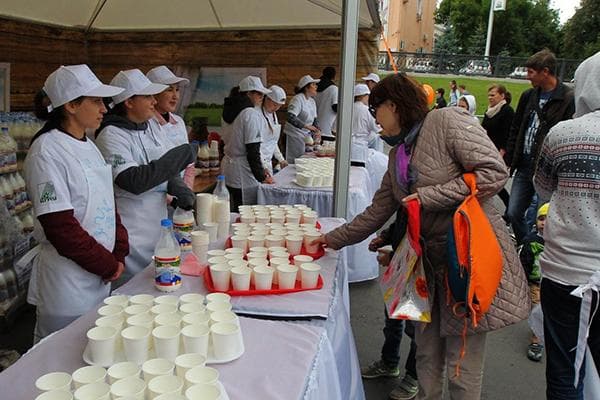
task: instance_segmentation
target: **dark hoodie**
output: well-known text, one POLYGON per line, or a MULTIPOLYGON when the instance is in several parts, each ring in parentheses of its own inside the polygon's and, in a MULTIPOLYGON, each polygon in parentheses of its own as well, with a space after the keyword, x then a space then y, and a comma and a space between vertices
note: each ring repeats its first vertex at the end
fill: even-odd
POLYGON ((330 86, 335 85, 335 83, 331 79, 324 76, 322 76, 319 78, 320 80, 317 85, 317 92, 322 92, 330 86))
POLYGON ((238 95, 231 97, 225 97, 224 102, 222 117, 226 123, 231 124, 243 109, 250 107, 254 107, 249 97, 245 95, 238 95))

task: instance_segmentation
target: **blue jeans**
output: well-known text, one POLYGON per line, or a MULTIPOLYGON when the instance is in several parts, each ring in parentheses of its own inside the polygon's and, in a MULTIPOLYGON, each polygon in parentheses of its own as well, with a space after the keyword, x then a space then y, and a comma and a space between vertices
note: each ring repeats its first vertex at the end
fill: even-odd
POLYGON ((414 337, 414 324, 410 321, 394 319, 390 319, 386 308, 385 313, 385 325, 383 331, 385 338, 381 354, 381 358, 387 365, 394 366, 398 366, 400 359, 400 347, 403 331, 411 338, 410 350, 405 365, 405 369, 406 373, 416 380, 417 379, 416 364, 416 343, 414 337))
MULTIPOLYGON (((585 374, 585 360, 581 368, 579 383, 576 388, 573 383, 575 375, 574 364, 576 353, 573 349, 577 345, 581 299, 569 294, 576 286, 566 286, 548 279, 543 279, 541 283, 541 304, 544 315, 544 333, 546 356, 546 375, 547 387, 546 394, 548 400, 583 400, 583 386, 582 381, 585 374)), ((591 324, 588 340, 588 344, 596 366, 600 367, 600 313, 596 313, 591 324)), ((593 311, 598 301, 598 296, 596 292, 593 299, 592 306, 593 311)))
POLYGON ((531 175, 531 167, 518 168, 514 176, 510 195, 508 208, 506 212, 506 216, 510 222, 518 244, 521 244, 532 228, 526 224, 525 214, 532 202, 535 192, 531 175))

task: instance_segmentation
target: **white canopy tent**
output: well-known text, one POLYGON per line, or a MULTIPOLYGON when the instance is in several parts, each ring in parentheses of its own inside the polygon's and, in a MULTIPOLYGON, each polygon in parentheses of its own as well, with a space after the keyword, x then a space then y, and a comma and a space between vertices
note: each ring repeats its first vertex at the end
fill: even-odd
MULTIPOLYGON (((271 29, 276 30, 302 28, 341 28, 342 36, 341 66, 337 132, 350 132, 352 122, 352 109, 357 53, 358 27, 379 30, 381 25, 378 12, 378 0, 171 0, 167 2, 160 0, 56 0, 49 1, 35 0, 2 0, 0 7, 0 17, 22 20, 48 25, 79 29, 86 33, 118 31, 225 31, 271 29)), ((334 193, 334 216, 346 217, 350 161, 350 135, 340 135, 337 141, 334 193)))

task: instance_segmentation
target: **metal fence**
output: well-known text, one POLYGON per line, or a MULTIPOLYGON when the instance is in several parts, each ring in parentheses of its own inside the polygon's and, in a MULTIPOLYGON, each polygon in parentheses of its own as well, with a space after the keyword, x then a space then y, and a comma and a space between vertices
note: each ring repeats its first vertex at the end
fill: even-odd
MULTIPOLYGON (((392 52, 392 56, 399 71, 408 72, 481 76, 521 79, 526 79, 526 72, 525 63, 528 57, 507 57, 498 55, 487 57, 479 55, 420 53, 392 52)), ((557 72, 560 79, 564 81, 572 80, 576 69, 582 60, 574 59, 559 59, 557 72)), ((393 70, 392 64, 387 52, 380 52, 378 58, 378 65, 380 70, 393 70)))

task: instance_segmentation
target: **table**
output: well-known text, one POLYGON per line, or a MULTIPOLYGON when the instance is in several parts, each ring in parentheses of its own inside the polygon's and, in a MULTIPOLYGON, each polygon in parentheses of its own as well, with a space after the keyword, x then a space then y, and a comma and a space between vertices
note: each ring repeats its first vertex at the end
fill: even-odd
MULTIPOLYGON (((348 288, 345 264, 347 260, 346 251, 328 250, 327 255, 316 261, 322 266, 325 283, 324 289, 279 296, 244 297, 234 298, 232 302, 235 311, 240 314, 280 317, 310 317, 314 319, 298 321, 272 321, 240 317, 244 337, 246 352, 241 358, 229 364, 217 365, 231 400, 240 399, 364 399, 364 395, 356 351, 349 320, 348 288)), ((74 321, 71 325, 49 337, 32 349, 15 364, 0 374, 0 386, 8 388, 3 393, 2 400, 31 399, 35 391, 34 382, 39 375, 55 370, 72 371, 84 365, 81 355, 85 346, 85 332, 93 325, 96 315, 94 310, 74 321)), ((161 294, 152 287, 152 272, 150 267, 119 288, 118 293, 129 294, 146 293, 161 294)), ((176 294, 191 292, 207 293, 200 277, 184 277, 184 285, 176 294)), ((320 220, 324 233, 344 223, 343 219, 325 218, 320 220)))
MULTIPOLYGON (((333 189, 324 187, 306 188, 296 185, 293 181, 296 175, 295 165, 289 165, 274 175, 275 184, 259 184, 258 189, 258 204, 305 204, 317 211, 320 217, 331 217, 333 213, 333 189)), ((368 244, 376 236, 373 234, 363 241, 348 247, 348 278, 350 282, 356 282, 378 278, 379 268, 375 253, 368 250, 368 244)), ((373 193, 371 189, 373 185, 368 170, 361 167, 351 167, 350 174, 348 197, 348 206, 346 218, 349 222, 365 210, 371 203, 373 193)))

